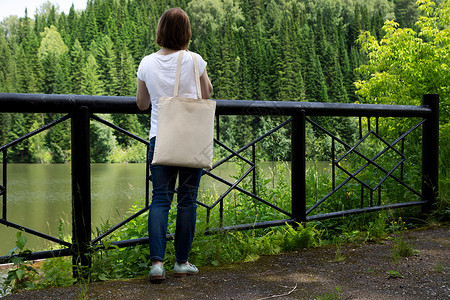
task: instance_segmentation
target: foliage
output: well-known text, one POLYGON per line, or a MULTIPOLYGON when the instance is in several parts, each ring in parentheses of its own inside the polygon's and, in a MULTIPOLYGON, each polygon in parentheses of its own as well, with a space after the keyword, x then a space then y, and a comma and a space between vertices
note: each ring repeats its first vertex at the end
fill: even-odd
POLYGON ((441 101, 440 123, 444 125, 449 123, 450 115, 443 109, 448 108, 450 101, 450 68, 449 64, 450 50, 450 1, 445 0, 438 6, 429 0, 417 0, 419 10, 422 14, 416 24, 419 29, 418 33, 410 28, 400 28, 398 23, 391 21, 386 21, 383 30, 386 34, 379 43, 371 33, 367 31, 361 34, 358 40, 362 47, 363 51, 367 52, 369 60, 367 64, 361 66, 357 69, 362 73, 370 76, 369 80, 357 80, 356 85, 359 94, 365 97, 367 101, 374 103, 419 105, 422 94, 439 94, 441 101))
POLYGON ((314 228, 313 224, 308 224, 304 226, 300 224, 296 224, 296 226, 287 225, 284 227, 278 227, 267 230, 253 230, 244 232, 240 231, 232 232, 226 232, 213 236, 203 236, 201 233, 194 241, 191 252, 190 259, 195 264, 200 266, 209 264, 216 265, 240 261, 253 261, 258 259, 262 255, 272 255, 277 254, 283 251, 291 251, 296 249, 317 246, 321 244, 320 236, 321 232, 314 228))
POLYGON ((42 266, 39 270, 40 277, 38 280, 37 287, 41 288, 48 287, 52 287, 65 286, 72 285, 76 280, 72 276, 72 259, 69 257, 55 257, 43 261, 42 266))
POLYGON ((8 254, 11 256, 11 260, 13 263, 13 269, 9 270, 6 278, 3 283, 2 294, 5 294, 9 292, 13 293, 23 289, 33 287, 34 285, 34 281, 36 278, 38 273, 31 263, 25 260, 24 256, 32 251, 28 249, 24 249, 27 239, 25 236, 22 236, 22 232, 18 230, 17 234, 16 247, 10 250, 8 254))

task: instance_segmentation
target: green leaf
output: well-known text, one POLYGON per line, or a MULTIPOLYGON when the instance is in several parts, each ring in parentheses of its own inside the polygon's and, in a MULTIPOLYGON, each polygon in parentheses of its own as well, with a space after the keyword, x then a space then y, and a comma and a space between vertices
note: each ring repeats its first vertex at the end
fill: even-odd
POLYGON ((102 281, 104 281, 108 280, 107 276, 103 273, 98 276, 98 278, 102 281))
POLYGON ((17 269, 16 271, 16 275, 19 280, 23 280, 22 279, 25 273, 25 270, 23 269, 17 269))
POLYGON ((16 245, 20 250, 24 250, 23 249, 27 241, 27 238, 24 236, 22 236, 22 232, 18 231, 16 235, 17 237, 16 245))

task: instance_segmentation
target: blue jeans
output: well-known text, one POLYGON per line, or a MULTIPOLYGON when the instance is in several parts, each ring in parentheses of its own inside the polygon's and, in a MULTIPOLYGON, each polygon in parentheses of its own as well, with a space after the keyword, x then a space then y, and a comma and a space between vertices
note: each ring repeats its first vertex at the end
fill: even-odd
MULTIPOLYGON (((198 189, 202 173, 202 168, 191 168, 167 166, 155 165, 150 165, 153 189, 152 200, 149 210, 148 225, 150 254, 152 260, 164 261, 167 240, 166 238, 169 212, 175 190, 176 179, 178 174, 177 207, 177 211, 175 237, 175 247, 176 261, 180 263, 187 263, 195 231, 197 200, 198 189)), ((155 137, 150 140, 149 159, 152 162, 155 143, 155 137)))

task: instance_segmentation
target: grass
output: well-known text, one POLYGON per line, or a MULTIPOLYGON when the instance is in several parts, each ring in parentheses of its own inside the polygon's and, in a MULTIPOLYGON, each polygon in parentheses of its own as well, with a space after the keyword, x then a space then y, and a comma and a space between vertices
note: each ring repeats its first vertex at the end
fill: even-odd
POLYGON ((403 235, 399 235, 401 236, 395 238, 395 243, 392 252, 395 263, 396 261, 397 263, 400 258, 412 256, 421 252, 417 250, 414 250, 412 246, 406 241, 404 239, 403 235))
POLYGON ((338 243, 336 245, 336 249, 334 261, 337 262, 339 262, 345 260, 346 257, 342 254, 342 249, 341 251, 342 244, 338 243))
POLYGON ((340 288, 339 286, 334 289, 336 290, 335 292, 331 292, 320 295, 314 298, 317 300, 338 300, 342 299, 341 296, 341 286, 340 288))
POLYGON ((445 267, 443 263, 439 262, 437 262, 434 266, 434 272, 443 273, 445 269, 445 267))
POLYGON ((387 271, 387 278, 394 279, 404 278, 405 277, 398 272, 399 271, 389 270, 391 271, 387 271))

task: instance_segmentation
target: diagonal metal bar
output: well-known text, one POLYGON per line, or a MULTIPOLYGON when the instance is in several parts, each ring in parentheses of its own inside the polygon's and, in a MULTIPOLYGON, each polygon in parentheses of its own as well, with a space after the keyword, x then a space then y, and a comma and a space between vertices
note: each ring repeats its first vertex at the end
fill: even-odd
POLYGON ((422 119, 421 121, 412 127, 402 135, 393 142, 392 141, 391 146, 393 146, 399 142, 404 140, 406 137, 420 126, 426 121, 426 119, 422 119))
POLYGON ((92 244, 95 244, 101 240, 105 237, 112 233, 130 221, 134 219, 139 216, 145 212, 149 209, 149 206, 147 206, 145 207, 126 219, 120 222, 103 233, 91 241, 92 244))
POLYGON ((72 116, 68 114, 49 123, 39 128, 20 137, 0 147, 0 151, 4 151, 4 150, 9 148, 24 140, 33 136, 62 122, 66 120, 72 116))
MULTIPOLYGON (((348 148, 349 148, 353 147, 349 145, 345 142, 339 138, 334 135, 330 132, 315 122, 310 119, 311 118, 306 118, 306 122, 307 121, 315 127, 316 127, 331 137, 344 146, 348 148)), ((362 132, 359 133, 362 135, 362 132)))
MULTIPOLYGON (((398 166, 399 165, 404 162, 403 161, 403 159, 393 170, 389 171, 389 172, 381 168, 380 169, 384 171, 387 174, 389 174, 389 177, 395 180, 400 184, 406 188, 413 193, 422 198, 424 196, 418 192, 399 179, 393 175, 392 174, 398 166)), ((343 167, 338 166, 339 170, 340 169, 351 177, 351 178, 356 180, 366 187, 370 190, 374 190, 369 186, 361 181, 357 178, 355 177, 356 171, 354 174, 350 174, 349 172, 342 168, 343 167)), ((363 169, 369 165, 369 163, 367 163, 356 172, 360 172, 362 168, 363 169)))
POLYGON ((337 165, 340 170, 341 170, 348 175, 350 179, 354 179, 355 180, 368 189, 371 190, 371 187, 364 182, 355 176, 357 175, 368 166, 371 164, 368 162, 363 165, 363 166, 353 173, 348 172, 347 170, 338 165, 337 165))
MULTIPOLYGON (((338 165, 339 168, 346 173, 346 174, 350 176, 347 178, 334 189, 331 191, 321 199, 314 204, 306 213, 307 215, 310 213, 326 200, 340 189, 352 179, 354 179, 366 187, 370 190, 372 190, 368 185, 361 181, 357 178, 344 169, 343 169, 338 165)), ((390 172, 388 172, 389 176, 398 182, 413 193, 422 198, 423 196, 419 193, 397 178, 393 175, 392 174, 398 166, 397 166, 390 172)), ((366 163, 362 168, 363 170, 370 163, 366 163)), ((387 175, 386 177, 385 181, 387 179, 387 175)), ((404 161, 400 162, 401 163, 404 161)))
POLYGON ((5 225, 34 235, 47 240, 58 243, 65 246, 70 247, 72 246, 72 244, 63 240, 59 239, 43 233, 34 230, 2 219, 0 219, 0 223, 5 225))
POLYGON ((289 118, 289 119, 283 122, 272 129, 263 135, 255 139, 246 145, 242 147, 236 151, 232 151, 232 154, 224 158, 218 162, 213 165, 213 169, 227 161, 236 155, 247 149, 258 142, 290 123, 292 120, 292 118, 289 118))
POLYGON ((371 162, 375 165, 381 169, 383 169, 381 167, 375 164, 375 160, 383 155, 388 150, 392 150, 398 154, 398 155, 404 159, 404 155, 399 151, 393 147, 398 141, 398 140, 394 143, 389 144, 388 142, 387 142, 375 132, 371 131, 370 131, 354 146, 337 160, 337 163, 341 161, 346 156, 352 152, 354 152, 366 160, 371 162), (363 155, 358 151, 356 149, 367 137, 372 134, 373 135, 377 138, 387 146, 371 159, 370 159, 363 155))
MULTIPOLYGON (((236 186, 235 189, 259 201, 286 215, 290 217, 292 217, 291 213, 286 211, 267 201, 258 196, 251 193, 244 189, 239 187, 240 186, 236 186)), ((204 171, 207 175, 221 182, 230 186, 233 184, 220 177, 207 171, 204 171)))
POLYGON ((130 137, 143 143, 147 145, 149 145, 149 141, 135 135, 118 126, 111 123, 93 114, 91 114, 91 118, 99 122, 116 130, 130 137))
POLYGON ((254 164, 250 161, 244 157, 242 156, 237 152, 233 150, 220 141, 216 139, 214 139, 215 144, 216 143, 231 153, 233 154, 231 155, 214 164, 211 169, 212 170, 216 168, 233 157, 236 156, 250 165, 253 166, 254 164))
POLYGON ((395 172, 399 166, 401 166, 405 160, 406 159, 402 159, 387 173, 385 177, 383 177, 380 181, 372 190, 374 191, 380 187, 382 183, 384 183, 388 178, 392 176, 393 172, 395 172))
MULTIPOLYGON (((368 189, 373 191, 393 173, 401 163, 403 163, 405 159, 403 155, 394 149, 402 158, 399 164, 396 165, 391 171, 387 171, 373 161, 378 158, 384 153, 386 152, 389 146, 385 148, 376 155, 371 159, 365 158, 367 161, 363 166, 353 173, 348 172, 346 169, 339 165, 339 162, 343 159, 357 147, 365 138, 365 137, 359 141, 355 146, 335 162, 336 166, 345 173, 352 178, 368 189), (374 188, 374 189, 364 182, 358 178, 356 176, 367 167, 371 164, 374 165, 388 175, 374 188)), ((376 134, 370 131, 366 136, 366 137, 370 134, 376 134)))
POLYGON ((352 179, 349 177, 346 179, 335 188, 322 198, 318 201, 310 208, 306 211, 306 215, 307 215, 315 209, 332 195, 336 192, 347 183, 352 179))
POLYGON ((237 180, 229 187, 227 191, 226 191, 210 206, 208 207, 213 208, 227 196, 232 190, 236 188, 238 184, 248 176, 255 168, 253 165, 248 171, 247 171, 237 180))

